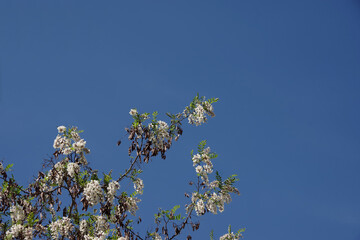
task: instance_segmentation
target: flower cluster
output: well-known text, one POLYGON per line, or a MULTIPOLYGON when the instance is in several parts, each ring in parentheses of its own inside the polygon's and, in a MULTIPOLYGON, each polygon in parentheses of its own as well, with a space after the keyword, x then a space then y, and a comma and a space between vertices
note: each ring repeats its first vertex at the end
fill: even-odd
POLYGON ((152 130, 150 134, 150 140, 154 145, 156 147, 162 149, 164 146, 164 142, 166 139, 170 139, 170 136, 168 132, 169 128, 168 124, 165 122, 160 120, 155 123, 150 123, 148 128, 152 130))
POLYGON ((237 236, 232 232, 230 233, 228 233, 220 237, 220 240, 237 240, 241 238, 237 236))
POLYGON ((53 239, 57 239, 59 238, 59 234, 64 237, 68 237, 71 236, 71 233, 74 228, 74 227, 71 222, 71 219, 67 217, 63 217, 63 218, 51 223, 50 226, 51 235, 53 239))
POLYGON ((131 109, 129 113, 130 115, 134 117, 134 115, 135 117, 138 113, 136 109, 131 109))
POLYGON ((143 185, 143 180, 139 178, 138 178, 133 181, 134 185, 134 187, 135 191, 139 194, 142 194, 143 193, 144 183, 143 185))
POLYGON ((55 148, 53 149, 60 149, 61 152, 65 154, 70 154, 72 152, 71 147, 71 140, 63 136, 57 135, 57 136, 54 141, 53 147, 55 148))
POLYGON ((218 99, 213 99, 205 100, 205 97, 199 98, 199 96, 196 96, 188 108, 187 106, 183 112, 183 115, 188 118, 188 122, 191 124, 195 124, 197 126, 207 122, 207 117, 206 115, 213 117, 215 116, 213 108, 212 103, 218 101, 218 99))
POLYGON ((213 165, 211 161, 210 149, 209 147, 205 149, 202 152, 197 154, 192 157, 193 165, 194 166, 197 173, 199 175, 206 185, 210 185, 209 184, 208 174, 211 174, 213 171, 213 165), (204 163, 204 165, 200 165, 200 163, 204 163))
POLYGON ((65 175, 66 171, 65 170, 65 166, 64 161, 60 161, 62 162, 58 162, 54 165, 53 169, 50 170, 48 174, 49 179, 51 179, 53 183, 58 185, 61 186, 63 182, 65 175))
POLYGON ((58 133, 59 133, 55 139, 53 145, 54 149, 58 149, 60 153, 67 155, 68 155, 74 152, 79 153, 77 154, 83 153, 87 154, 91 151, 89 149, 85 147, 86 143, 86 141, 85 140, 80 138, 79 132, 75 127, 68 129, 64 126, 59 126, 58 129, 58 133))
POLYGON ((220 240, 238 240, 243 237, 242 232, 246 231, 245 230, 244 228, 239 230, 238 231, 238 232, 234 234, 231 230, 231 225, 229 225, 228 229, 228 233, 227 233, 220 237, 220 240))
POLYGON ((75 177, 75 174, 78 174, 80 170, 80 166, 76 163, 69 163, 67 166, 67 171, 70 177, 73 177, 71 178, 75 177))
POLYGON ((153 240, 162 240, 161 236, 156 232, 154 232, 152 238, 153 236, 153 240))
POLYGON ((98 236, 105 236, 106 238, 107 234, 108 233, 106 233, 109 228, 109 223, 108 223, 106 218, 103 216, 97 216, 96 222, 96 226, 95 228, 98 236))
POLYGON ((113 182, 110 182, 107 188, 107 194, 109 202, 113 202, 114 198, 115 195, 117 190, 120 188, 120 184, 116 181, 111 181, 113 182))
POLYGON ((186 207, 187 212, 193 208, 198 216, 205 214, 206 210, 214 214, 217 214, 217 211, 222 212, 224 211, 224 203, 230 203, 231 199, 230 192, 238 193, 238 190, 231 185, 237 180, 233 175, 223 182, 217 172, 216 178, 218 179, 211 182, 210 183, 208 175, 213 172, 213 165, 211 159, 218 157, 215 153, 212 153, 209 147, 205 148, 206 141, 202 141, 199 145, 199 153, 192 156, 193 165, 197 174, 201 178, 204 188, 208 189, 205 193, 201 194, 201 193, 197 191, 192 194, 191 200, 191 204, 186 207))
POLYGON ((15 238, 20 238, 22 235, 25 240, 32 240, 33 238, 33 229, 30 227, 24 227, 23 225, 19 224, 14 224, 16 225, 12 225, 10 229, 6 232, 6 236, 8 239, 15 238))
MULTIPOLYGON (((205 144, 201 145, 196 155, 192 154, 192 162, 198 177, 197 190, 191 195, 191 202, 187 207, 187 217, 174 213, 179 205, 170 210, 160 210, 155 221, 157 225, 155 232, 149 234, 144 238, 133 228, 142 221, 140 216, 136 222, 134 217, 139 208, 138 204, 141 200, 136 196, 143 193, 144 185, 143 180, 137 175, 142 172, 141 165, 161 153, 161 157, 165 159, 167 150, 171 148, 173 139, 177 140, 182 133, 182 120, 188 120, 190 124, 200 125, 207 121, 207 116, 214 116, 212 104, 218 99, 207 99, 197 96, 187 108, 181 113, 176 114, 166 113, 170 119, 169 124, 156 118, 157 112, 152 113, 153 119, 149 125, 143 123, 149 117, 149 113, 139 114, 136 109, 131 109, 129 113, 134 120, 130 129, 126 128, 131 143, 129 147, 130 165, 117 180, 111 176, 112 169, 109 174, 104 174, 103 180, 99 180, 98 171, 91 168, 84 156, 90 152, 76 127, 59 126, 53 145, 55 151, 51 157, 45 160, 44 165, 48 171, 40 172, 28 188, 24 188, 16 183, 13 177, 8 177, 7 173, 12 166, 3 166, 0 161, 0 180, 4 182, 0 188, 0 208, 3 219, 0 225, 0 239, 75 239, 96 240, 115 239, 119 240, 140 239, 173 239, 178 236, 190 226, 195 232, 199 227, 199 223, 193 222, 191 218, 194 213, 200 216, 208 212, 215 213, 224 211, 224 204, 232 201, 229 193, 238 191, 232 184, 235 180, 231 177, 223 181, 216 171, 216 180, 210 182, 209 177, 213 170, 211 159, 216 157, 209 148, 205 148, 205 144), (119 195, 120 181, 127 180, 132 181, 135 191, 131 194, 123 192, 119 195), (69 197, 63 201, 64 193, 69 197), (82 211, 78 208, 82 202, 82 211)), ((233 234, 230 229, 228 233, 222 236, 220 240, 232 240, 239 239, 240 234, 233 234)))
POLYGON ((79 229, 82 235, 86 235, 87 234, 89 229, 89 225, 87 221, 83 219, 84 220, 81 220, 79 225, 79 229))
POLYGON ((90 206, 93 206, 99 203, 102 199, 103 193, 100 184, 98 180, 91 180, 86 186, 84 189, 84 194, 86 198, 86 199, 89 203, 90 206))
POLYGON ((24 220, 25 216, 25 214, 22 206, 16 205, 15 205, 10 208, 10 215, 13 222, 16 223, 20 221, 24 220))
POLYGON ((137 205, 137 203, 141 201, 141 200, 135 197, 129 197, 126 199, 125 206, 126 204, 126 209, 134 216, 136 215, 136 211, 139 209, 137 205))

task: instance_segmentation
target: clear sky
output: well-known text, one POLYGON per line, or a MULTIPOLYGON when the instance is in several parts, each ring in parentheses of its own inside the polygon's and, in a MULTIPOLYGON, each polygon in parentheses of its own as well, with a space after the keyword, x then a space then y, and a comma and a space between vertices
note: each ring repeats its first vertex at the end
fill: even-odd
MULTIPOLYGON (((225 232, 230 222, 234 229, 246 227, 245 239, 258 240, 342 239, 353 240, 360 239, 360 48, 360 0, 306 0, 146 1, 0 1, 0 159, 7 163, 14 163, 14 175, 25 184, 40 169, 43 159, 53 152, 52 145, 59 125, 75 125, 84 130, 83 136, 92 152, 88 159, 93 168, 120 173, 128 163, 126 140, 119 148, 115 143, 126 134, 123 128, 130 125, 129 109, 135 107, 142 112, 181 112, 197 92, 207 97, 218 97, 221 101, 214 106, 217 116, 201 127, 185 126, 183 137, 170 150, 167 160, 156 159, 144 169, 143 177, 145 186, 141 214, 144 220, 140 228, 147 229, 153 222, 152 218, 158 207, 166 208, 185 203, 184 192, 193 190, 187 184, 195 175, 189 154, 200 140, 207 139, 209 146, 220 155, 213 165, 225 176, 236 172, 240 180, 237 185, 242 195, 234 198, 221 215, 200 217, 201 225, 193 239, 208 239, 208 233, 214 228, 216 238, 225 232)), ((160 119, 167 120, 165 114, 160 114, 160 119)))

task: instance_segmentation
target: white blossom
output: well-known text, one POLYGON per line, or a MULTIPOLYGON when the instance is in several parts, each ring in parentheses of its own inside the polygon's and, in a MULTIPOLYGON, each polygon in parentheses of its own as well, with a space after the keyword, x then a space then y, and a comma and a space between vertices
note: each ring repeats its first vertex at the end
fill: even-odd
POLYGON ((79 229, 82 235, 83 233, 83 235, 87 234, 89 227, 88 223, 87 221, 83 219, 83 220, 80 221, 80 224, 79 229))
POLYGON ((238 240, 239 238, 238 236, 234 235, 234 233, 232 232, 230 233, 228 233, 220 237, 220 240, 238 240))
POLYGON ((195 208, 196 214, 199 216, 204 214, 205 212, 205 205, 202 199, 201 199, 196 203, 195 208))
POLYGON ((211 149, 209 148, 211 147, 208 147, 203 150, 203 154, 207 154, 206 155, 210 154, 211 149))
POLYGON ((194 166, 195 166, 201 162, 201 155, 199 154, 197 154, 192 157, 193 165, 194 166))
POLYGON ((80 170, 80 168, 78 164, 76 163, 69 163, 67 167, 67 171, 70 177, 71 176, 72 178, 75 177, 75 174, 78 174, 80 170))
POLYGON ((21 233, 23 232, 24 228, 21 224, 14 224, 16 225, 12 225, 12 227, 6 232, 6 236, 10 238, 10 237, 13 238, 20 237, 21 233))
POLYGON ((153 235, 153 240, 162 240, 161 236, 156 232, 154 232, 153 235))
POLYGON ((190 124, 195 124, 197 126, 201 125, 201 124, 206 122, 207 121, 206 114, 205 116, 206 111, 205 110, 201 104, 197 104, 195 108, 193 113, 192 113, 188 116, 188 120, 190 124))
POLYGON ((57 162, 51 170, 49 171, 48 176, 50 179, 54 179, 56 184, 60 186, 60 184, 61 186, 65 175, 63 162, 57 162))
POLYGON ((217 214, 217 207, 216 203, 218 199, 217 195, 215 194, 217 193, 213 193, 213 194, 209 200, 207 202, 206 206, 209 211, 214 214, 217 214))
POLYGON ((59 134, 60 133, 64 133, 66 131, 66 127, 64 126, 60 126, 57 128, 59 134))
POLYGON ((203 168, 206 173, 211 174, 213 172, 212 167, 212 165, 205 165, 204 168, 203 168))
POLYGON ((76 142, 80 140, 80 136, 79 135, 76 131, 72 131, 71 134, 71 138, 76 142))
POLYGON ((141 200, 135 197, 128 197, 126 203, 125 202, 128 211, 134 216, 135 216, 136 212, 139 208, 138 209, 137 203, 141 201, 141 200))
POLYGON ((203 167, 199 165, 195 168, 196 172, 196 173, 201 174, 203 171, 203 167))
POLYGON ((198 192, 194 192, 192 193, 191 202, 194 203, 200 198, 200 194, 198 192))
POLYGON ((231 197, 229 193, 220 193, 221 198, 224 202, 228 204, 232 201, 231 197))
POLYGON ((112 202, 116 193, 116 191, 120 188, 120 184, 116 181, 111 181, 113 182, 110 182, 107 188, 107 195, 110 202, 112 202))
POLYGON ((151 123, 150 122, 149 127, 152 131, 150 133, 150 140, 155 146, 159 148, 163 148, 164 146, 164 142, 166 139, 170 139, 170 136, 168 132, 169 127, 167 123, 163 121, 159 120, 156 124, 151 123))
POLYGON ((215 180, 213 181, 209 184, 209 188, 214 189, 218 187, 219 187, 219 181, 215 180))
POLYGON ((96 224, 95 229, 96 227, 96 233, 97 231, 98 235, 103 235, 103 233, 105 233, 109 227, 109 223, 108 223, 106 218, 103 216, 97 216, 96 224))
POLYGON ((65 155, 70 155, 73 151, 74 150, 70 147, 66 147, 68 148, 63 149, 62 153, 65 155))
POLYGON ((129 113, 132 117, 133 116, 137 115, 137 113, 138 113, 136 109, 131 109, 129 113))
POLYGON ((26 240, 32 240, 33 238, 33 230, 34 232, 33 228, 29 227, 26 227, 23 231, 23 232, 25 239, 26 240))
POLYGON ((213 106, 208 101, 204 101, 203 103, 202 101, 203 106, 207 113, 208 114, 213 117, 215 116, 213 109, 213 106))
POLYGON ((98 234, 98 236, 94 236, 94 237, 89 235, 85 235, 84 238, 86 240, 105 240, 108 234, 104 232, 100 232, 102 233, 98 234))
POLYGON ((58 134, 54 141, 53 147, 55 148, 53 149, 58 149, 62 150, 66 148, 70 147, 71 141, 72 140, 65 138, 67 137, 63 137, 59 135, 58 134))
POLYGON ((13 222, 16 223, 19 221, 20 221, 24 220, 25 216, 25 213, 22 206, 16 205, 15 205, 10 208, 10 215, 13 222))
POLYGON ((86 186, 84 190, 84 194, 90 206, 93 206, 99 203, 102 199, 102 190, 100 184, 98 180, 91 180, 86 186))
POLYGON ((51 223, 50 226, 51 235, 53 239, 57 239, 59 238, 59 234, 62 236, 67 237, 71 236, 71 232, 73 229, 74 228, 69 217, 63 217, 63 218, 51 223))
POLYGON ((141 194, 143 193, 144 183, 143 185, 143 180, 139 178, 137 178, 136 180, 135 178, 134 184, 134 188, 137 193, 141 194))
POLYGON ((87 142, 83 139, 79 140, 78 141, 73 143, 72 145, 76 152, 77 153, 81 153, 85 147, 86 143, 87 142))

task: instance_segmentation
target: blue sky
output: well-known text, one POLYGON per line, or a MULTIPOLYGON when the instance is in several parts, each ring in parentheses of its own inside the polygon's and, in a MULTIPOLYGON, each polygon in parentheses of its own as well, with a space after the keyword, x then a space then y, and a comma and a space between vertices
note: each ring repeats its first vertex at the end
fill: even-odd
MULTIPOLYGON (((144 220, 142 228, 146 229, 158 207, 166 208, 185 203, 184 192, 192 190, 186 183, 195 176, 189 153, 202 139, 207 139, 209 146, 220 155, 213 165, 224 175, 238 174, 241 197, 235 197, 221 215, 200 217, 201 227, 193 239, 208 239, 208 234, 213 228, 217 237, 225 232, 229 222, 235 228, 246 227, 246 239, 258 240, 269 239, 360 239, 360 110, 360 2, 356 0, 296 0, 252 1, 88 1, 1 1, 0 6, 0 159, 7 163, 14 163, 14 175, 25 184, 40 169, 43 159, 53 152, 52 145, 58 125, 75 125, 84 130, 83 136, 92 152, 89 157, 92 167, 120 173, 128 163, 126 141, 118 148, 116 141, 124 136, 124 127, 131 125, 129 109, 136 107, 139 111, 180 112, 189 103, 196 93, 209 97, 218 97, 221 101, 214 106, 217 116, 201 127, 185 126, 183 137, 170 150, 167 160, 156 159, 144 169, 143 177, 145 185, 141 214, 144 220)), ((166 120, 166 116, 161 114, 160 119, 166 120)))

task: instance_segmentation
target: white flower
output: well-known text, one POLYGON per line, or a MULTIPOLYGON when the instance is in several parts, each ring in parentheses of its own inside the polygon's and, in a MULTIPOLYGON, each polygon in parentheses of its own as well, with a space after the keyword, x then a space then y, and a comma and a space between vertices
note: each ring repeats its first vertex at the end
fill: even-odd
POLYGON ((208 176, 206 172, 204 172, 201 174, 201 178, 207 186, 208 184, 209 186, 209 180, 208 176))
POLYGON ((199 165, 195 168, 196 172, 196 173, 201 174, 203 170, 203 167, 199 165))
POLYGON ((113 182, 110 182, 107 188, 107 193, 109 201, 112 202, 116 193, 116 191, 120 188, 120 184, 116 181, 111 181, 113 182))
POLYGON ((207 154, 209 154, 211 150, 210 147, 206 147, 208 148, 204 149, 203 154, 209 155, 207 154))
POLYGON ((14 224, 16 225, 12 225, 12 227, 6 232, 6 236, 10 238, 11 237, 13 238, 20 237, 21 233, 23 232, 24 228, 21 224, 14 224))
POLYGON ((59 238, 58 234, 63 235, 61 236, 67 237, 71 236, 71 232, 73 229, 74 228, 69 217, 64 217, 63 218, 51 223, 50 225, 51 235, 53 239, 57 239, 59 238))
POLYGON ((209 165, 205 165, 204 167, 204 171, 209 174, 211 174, 213 171, 211 166, 209 165))
POLYGON ((228 204, 232 201, 231 197, 229 193, 220 193, 220 194, 222 201, 223 201, 228 204))
POLYGON ((219 187, 219 181, 215 180, 213 181, 209 184, 209 188, 213 189, 219 187))
POLYGON ((207 120, 205 113, 206 113, 205 110, 201 104, 197 104, 195 108, 193 113, 192 113, 188 116, 188 120, 190 124, 195 124, 197 126, 201 125, 201 124, 206 122, 207 120))
POLYGON ((54 168, 49 171, 48 176, 51 179, 56 181, 53 182, 60 186, 62 184, 65 173, 64 170, 64 166, 62 162, 57 162, 54 166, 54 168))
POLYGON ((202 199, 201 199, 196 203, 195 208, 196 214, 199 216, 204 214, 205 212, 205 205, 202 199))
POLYGON ((22 206, 17 205, 10 207, 10 215, 13 222, 16 223, 19 221, 20 221, 24 220, 25 216, 25 214, 22 206))
POLYGON ((136 109, 131 109, 129 113, 132 117, 133 116, 137 115, 137 113, 138 113, 136 109))
POLYGON ((194 203, 200 198, 200 194, 197 192, 193 192, 192 195, 191 199, 192 203, 194 203))
POLYGON ((84 194, 90 206, 93 206, 99 203, 102 199, 102 190, 99 181, 95 180, 91 180, 86 186, 84 190, 84 194))
POLYGON ((237 240, 240 238, 237 236, 233 234, 235 233, 231 232, 230 234, 228 233, 220 237, 220 240, 237 240))
POLYGON ((71 134, 72 139, 77 142, 78 141, 80 140, 80 136, 79 135, 76 131, 72 131, 71 134))
POLYGON ((66 127, 64 126, 60 126, 57 128, 59 134, 60 133, 64 133, 66 131, 66 127))
POLYGON ((83 219, 83 220, 80 221, 80 225, 79 229, 81 233, 81 234, 85 235, 88 231, 89 225, 88 227, 88 223, 87 221, 83 219))
POLYGON ((135 178, 134 184, 134 188, 137 193, 141 194, 143 193, 144 183, 143 185, 143 180, 139 178, 137 178, 136 180, 135 178))
POLYGON ((105 233, 108 228, 109 230, 109 224, 104 216, 97 216, 96 225, 96 231, 99 235, 103 235, 104 231, 105 233))
POLYGON ((140 202, 141 200, 135 197, 128 197, 126 203, 125 202, 128 211, 134 216, 135 216, 136 212, 138 209, 137 202, 140 202))
POLYGON ((202 102, 203 106, 207 113, 208 114, 213 117, 215 116, 214 112, 213 111, 213 107, 209 102, 205 101, 206 102, 202 102))
POLYGON ((33 238, 33 230, 34 232, 33 228, 29 227, 28 227, 26 228, 25 228, 23 232, 24 232, 25 240, 32 240, 33 238))
POLYGON ((197 163, 198 165, 201 161, 201 155, 199 154, 197 154, 192 157, 193 165, 194 167, 197 163))
POLYGON ((76 142, 72 144, 74 145, 72 145, 76 152, 77 153, 81 153, 84 148, 85 148, 86 143, 87 142, 83 139, 80 140, 76 142))
POLYGON ((69 147, 64 149, 63 149, 62 153, 66 155, 68 155, 72 153, 74 151, 69 147))
POLYGON ((65 137, 63 137, 59 135, 58 134, 54 141, 53 147, 55 148, 53 149, 57 149, 59 148, 61 150, 65 148, 70 147, 71 141, 65 137))
POLYGON ((159 120, 157 123, 157 124, 150 123, 149 125, 149 129, 153 130, 150 133, 150 141, 158 148, 163 148, 164 146, 164 142, 166 139, 170 139, 170 136, 168 132, 169 127, 167 123, 163 121, 159 120))
POLYGON ((162 240, 161 236, 156 232, 154 232, 153 235, 153 240, 162 240))
POLYGON ((75 177, 75 174, 78 174, 80 170, 80 168, 78 164, 76 163, 69 163, 67 167, 67 171, 70 177, 71 176, 72 178, 75 177))

